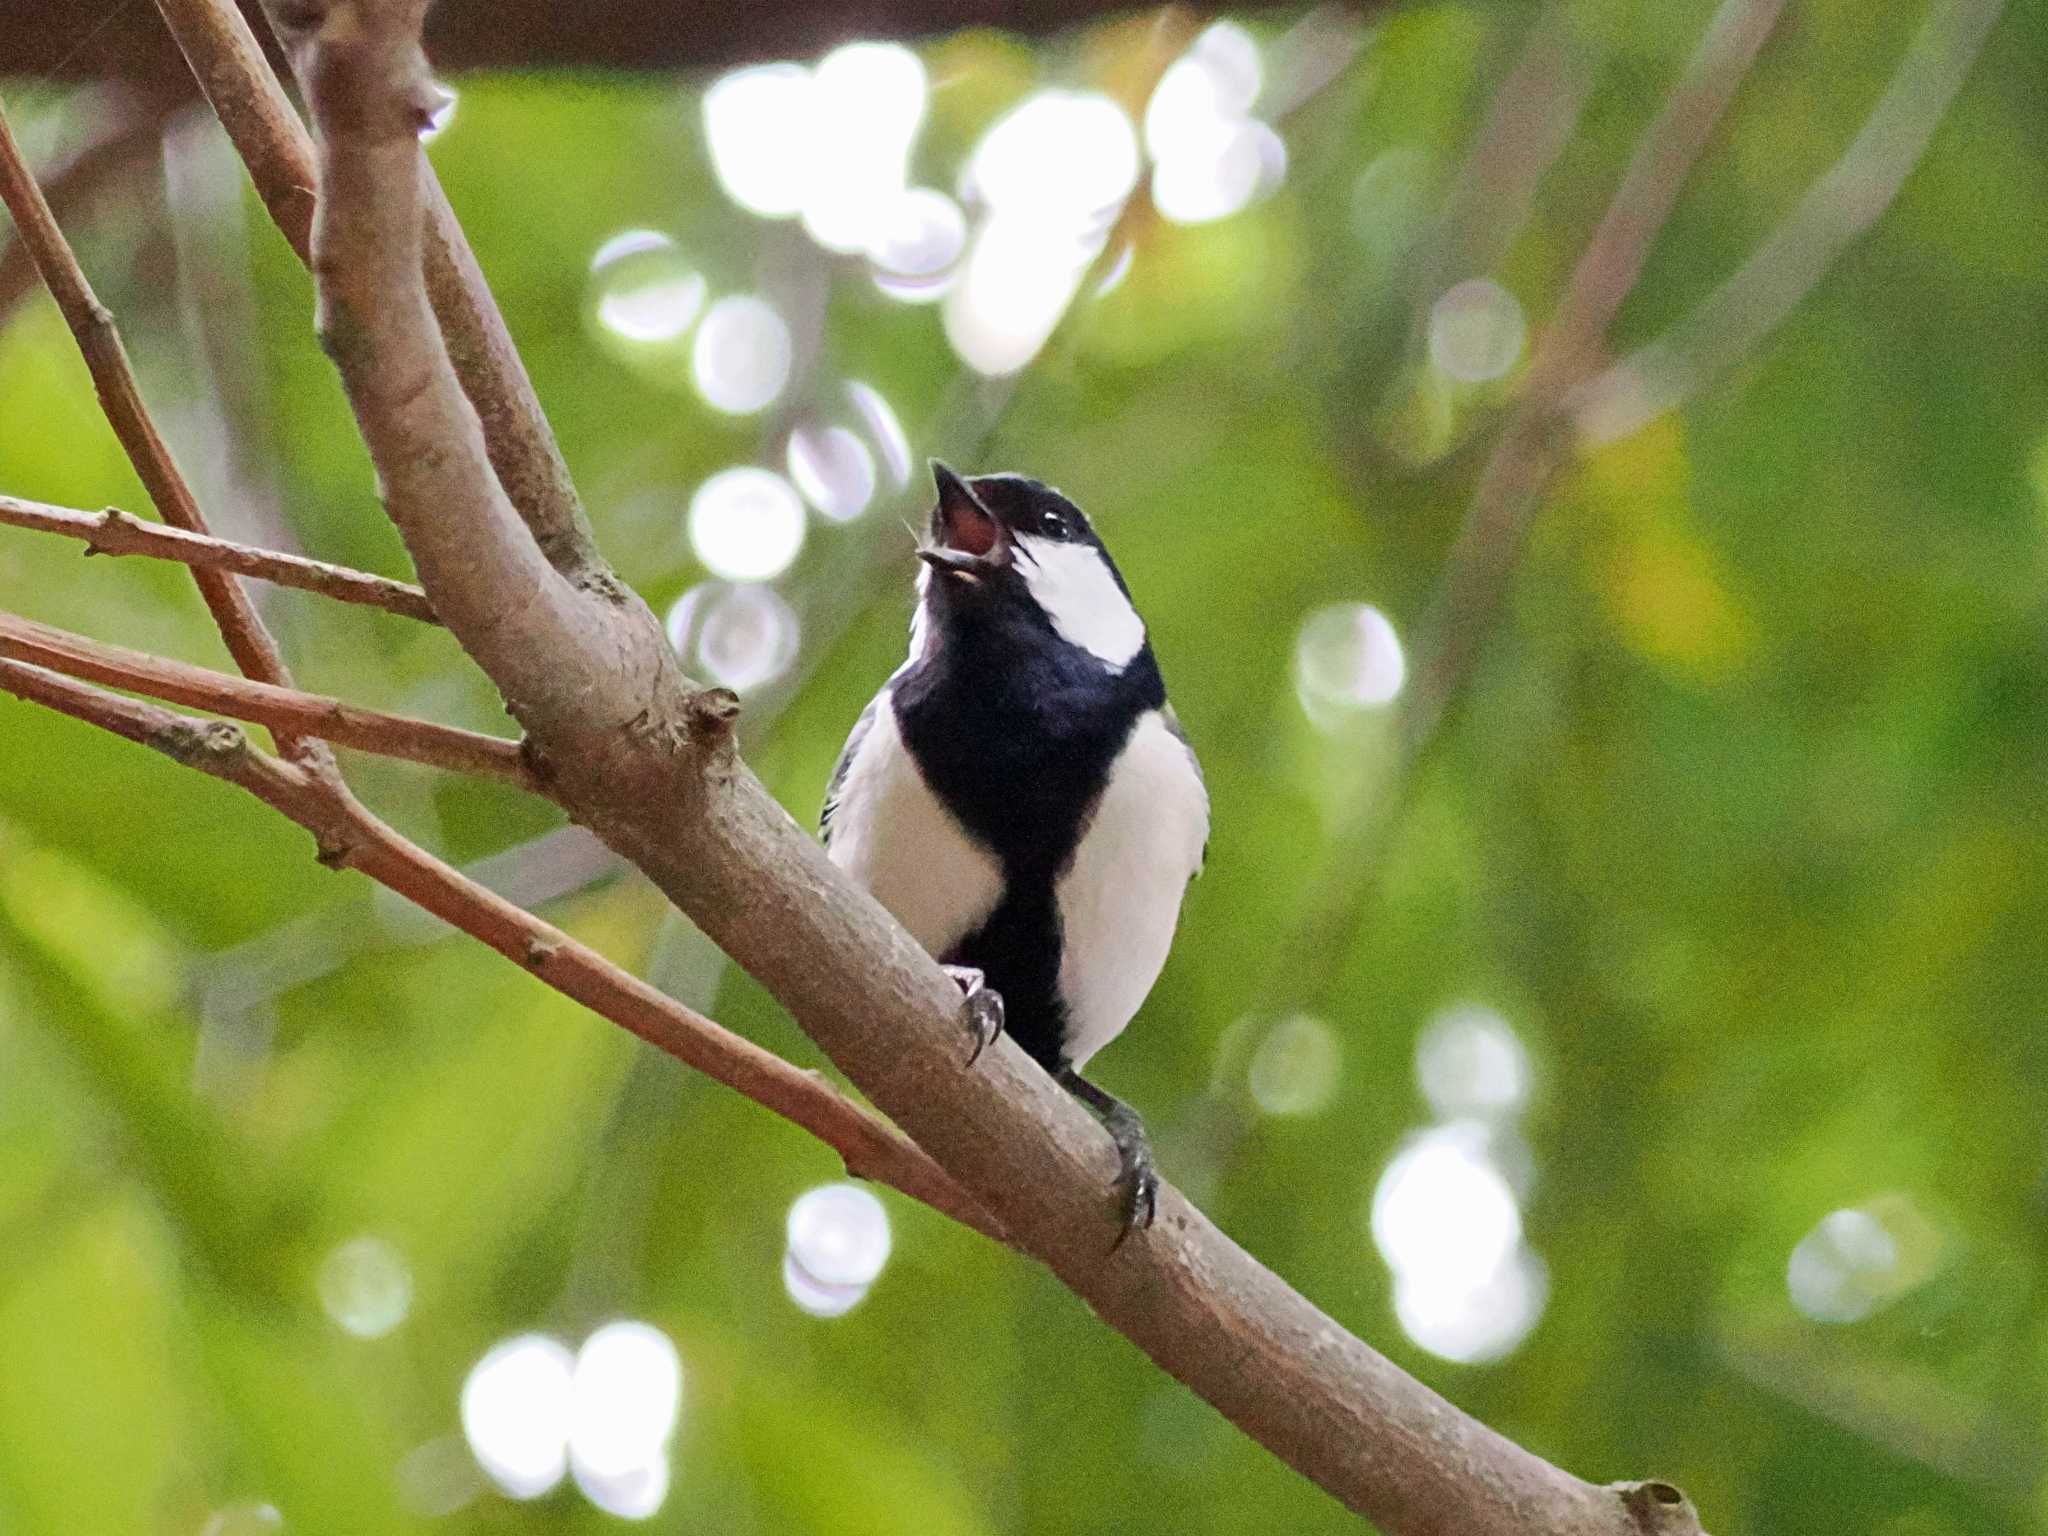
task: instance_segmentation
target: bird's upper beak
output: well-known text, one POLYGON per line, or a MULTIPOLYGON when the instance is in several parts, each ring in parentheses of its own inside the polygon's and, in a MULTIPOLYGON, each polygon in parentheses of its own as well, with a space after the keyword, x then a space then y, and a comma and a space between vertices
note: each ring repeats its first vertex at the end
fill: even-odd
POLYGON ((963 479, 943 463, 933 459, 931 468, 939 496, 930 523, 930 542, 917 551, 918 557, 936 570, 974 580, 1008 566, 1014 557, 1014 545, 1009 531, 963 479))

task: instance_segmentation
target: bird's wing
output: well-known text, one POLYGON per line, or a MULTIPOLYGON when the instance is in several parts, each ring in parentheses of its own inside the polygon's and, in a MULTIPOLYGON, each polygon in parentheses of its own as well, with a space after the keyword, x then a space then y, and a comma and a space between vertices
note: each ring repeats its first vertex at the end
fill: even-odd
POLYGON ((819 819, 821 837, 826 847, 830 848, 833 820, 849 768, 872 724, 877 708, 888 695, 885 689, 869 702, 855 723, 836 763, 828 784, 819 819))
MULTIPOLYGON (((1161 708, 1162 718, 1167 729, 1186 751, 1189 763, 1203 794, 1205 805, 1207 801, 1206 781, 1199 760, 1170 702, 1161 708)), ((1208 839, 1205 835, 1202 852, 1195 871, 1196 878, 1200 876, 1206 865, 1208 839)))

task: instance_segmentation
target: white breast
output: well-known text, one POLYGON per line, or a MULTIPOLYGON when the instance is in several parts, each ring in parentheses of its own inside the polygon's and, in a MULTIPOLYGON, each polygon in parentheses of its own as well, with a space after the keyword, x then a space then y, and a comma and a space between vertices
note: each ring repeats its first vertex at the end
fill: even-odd
POLYGON ((869 727, 848 764, 834 813, 829 858, 877 899, 932 956, 941 957, 982 924, 1000 898, 1003 883, 999 862, 971 837, 931 791, 903 742, 888 692, 877 700, 869 727))
POLYGON ((1167 958, 1186 885, 1199 868, 1209 828, 1208 796, 1188 746, 1169 727, 1161 711, 1143 716, 1113 767, 1101 800, 1073 860, 1056 887, 1064 940, 1060 984, 1068 1011, 1067 1052, 1076 1069, 1122 1031, 1149 992, 1167 958))

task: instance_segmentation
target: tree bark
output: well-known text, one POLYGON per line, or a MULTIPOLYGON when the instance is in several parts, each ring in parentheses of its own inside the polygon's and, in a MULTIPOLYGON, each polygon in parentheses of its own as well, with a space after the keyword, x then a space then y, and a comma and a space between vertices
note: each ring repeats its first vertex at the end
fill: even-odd
POLYGON ((492 474, 482 432, 449 363, 421 280, 422 156, 415 139, 433 104, 415 0, 358 1, 294 10, 288 40, 320 134, 320 196, 312 243, 321 328, 376 464, 387 502, 438 614, 495 682, 528 732, 552 794, 653 881, 776 997, 851 1078, 1099 1315, 1271 1450, 1360 1512, 1402 1536, 1590 1536, 1699 1528, 1682 1498, 1588 1485, 1521 1449, 1398 1370, 1248 1256, 1169 1186, 1162 1189, 1155 1226, 1121 1244, 1112 1181, 1117 1162, 1101 1129, 1007 1040, 968 1070, 956 988, 904 931, 844 879, 735 756, 728 711, 682 676, 651 612, 617 583, 569 582, 543 557, 492 474))

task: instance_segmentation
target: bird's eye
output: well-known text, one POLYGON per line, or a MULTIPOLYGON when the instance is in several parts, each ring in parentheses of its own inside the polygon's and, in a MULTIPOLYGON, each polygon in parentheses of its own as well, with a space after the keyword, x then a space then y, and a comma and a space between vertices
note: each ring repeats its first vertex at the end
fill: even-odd
POLYGON ((1056 511, 1048 511, 1041 517, 1040 530, 1043 535, 1056 541, 1066 541, 1072 537, 1072 530, 1066 518, 1056 511))

